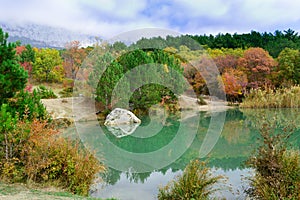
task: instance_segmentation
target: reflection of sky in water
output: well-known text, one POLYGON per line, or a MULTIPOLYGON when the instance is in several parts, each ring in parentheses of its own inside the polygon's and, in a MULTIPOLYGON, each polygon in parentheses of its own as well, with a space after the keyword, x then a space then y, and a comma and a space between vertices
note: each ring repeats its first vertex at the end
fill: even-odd
MULTIPOLYGON (((181 171, 173 172, 169 169, 165 174, 165 175, 160 172, 154 172, 147 178, 143 184, 139 183, 130 182, 127 177, 125 173, 121 173, 120 180, 114 185, 109 185, 105 186, 101 189, 92 194, 93 197, 108 198, 116 198, 122 200, 140 200, 141 198, 144 200, 152 200, 157 199, 158 190, 159 186, 164 186, 171 180, 181 173, 181 171)), ((227 199, 245 199, 245 194, 242 193, 247 187, 247 183, 245 179, 250 176, 252 170, 248 169, 241 169, 229 170, 225 171, 219 168, 218 169, 212 168, 214 175, 222 175, 228 177, 225 187, 224 184, 217 185, 215 186, 220 187, 225 189, 216 192, 213 196, 219 199, 223 197, 227 199), (231 187, 229 192, 228 186, 232 186, 231 187)))
POLYGON ((217 189, 218 188, 223 188, 215 193, 214 196, 218 199, 220 199, 226 197, 226 199, 245 199, 245 195, 244 190, 248 188, 248 183, 247 178, 249 178, 252 172, 254 171, 248 168, 231 170, 224 171, 224 170, 220 168, 216 169, 214 167, 213 172, 216 175, 220 175, 228 177, 227 181, 225 182, 225 186, 221 184, 216 184, 217 189))
POLYGON ((178 171, 174 173, 169 169, 164 175, 160 172, 152 172, 150 176, 145 180, 144 184, 130 182, 127 178, 125 173, 122 173, 120 179, 116 184, 112 186, 110 185, 106 186, 102 189, 99 189, 96 193, 92 194, 93 197, 110 198, 114 197, 115 198, 122 200, 140 200, 141 198, 144 200, 152 200, 157 199, 158 187, 166 185, 168 181, 172 180, 175 176, 179 174, 180 172, 178 171))

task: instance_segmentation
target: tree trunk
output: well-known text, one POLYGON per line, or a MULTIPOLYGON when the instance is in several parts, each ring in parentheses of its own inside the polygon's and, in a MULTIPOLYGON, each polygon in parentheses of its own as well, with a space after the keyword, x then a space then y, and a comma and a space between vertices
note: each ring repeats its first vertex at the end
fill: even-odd
POLYGON ((107 111, 108 107, 108 96, 109 95, 105 94, 105 108, 107 111))

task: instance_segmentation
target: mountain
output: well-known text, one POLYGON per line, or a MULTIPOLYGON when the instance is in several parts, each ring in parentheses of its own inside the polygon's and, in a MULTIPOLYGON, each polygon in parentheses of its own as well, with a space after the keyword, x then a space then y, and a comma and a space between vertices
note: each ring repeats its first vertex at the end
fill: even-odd
POLYGON ((95 43, 97 40, 95 36, 84 34, 73 32, 63 28, 52 27, 43 25, 31 24, 16 25, 16 24, 0 22, 0 26, 4 32, 8 32, 9 36, 8 41, 12 42, 19 41, 23 44, 29 44, 35 47, 43 48, 47 47, 56 48, 63 48, 67 42, 76 40, 80 41, 82 46, 89 46, 95 43))

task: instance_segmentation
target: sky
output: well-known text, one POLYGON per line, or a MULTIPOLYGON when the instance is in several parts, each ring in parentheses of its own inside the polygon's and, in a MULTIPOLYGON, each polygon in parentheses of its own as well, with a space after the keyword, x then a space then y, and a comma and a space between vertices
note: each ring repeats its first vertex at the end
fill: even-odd
POLYGON ((62 27, 73 31, 101 36, 107 38, 117 35, 124 32, 142 28, 158 28, 167 29, 185 34, 211 34, 215 35, 219 33, 245 33, 253 30, 261 32, 273 32, 276 30, 286 30, 290 28, 300 33, 300 0, 160 0, 57 0, 0 0, 0 21, 23 24, 26 23, 32 23, 57 27, 62 27))

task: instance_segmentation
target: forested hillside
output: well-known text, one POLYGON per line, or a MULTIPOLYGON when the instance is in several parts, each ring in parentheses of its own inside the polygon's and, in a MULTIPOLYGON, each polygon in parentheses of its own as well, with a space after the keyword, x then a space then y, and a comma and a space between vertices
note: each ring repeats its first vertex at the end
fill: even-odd
MULTIPOLYGON (((48 48, 38 48, 22 44, 17 42, 16 53, 20 65, 27 70, 29 77, 27 88, 31 88, 30 84, 40 84, 44 82, 48 83, 55 82, 60 83, 64 86, 66 91, 72 91, 71 88, 75 79, 82 79, 87 80, 91 88, 97 91, 97 100, 105 104, 106 109, 112 106, 107 95, 111 90, 107 86, 108 91, 103 91, 104 85, 103 78, 99 77, 97 73, 97 65, 91 66, 84 69, 84 73, 77 74, 83 62, 92 51, 96 48, 104 48, 106 53, 99 54, 98 60, 111 67, 106 70, 106 74, 113 73, 106 81, 110 81, 109 87, 113 87, 112 83, 115 84, 127 71, 141 64, 152 63, 159 63, 171 66, 177 66, 177 70, 182 70, 185 77, 198 96, 209 93, 206 82, 200 72, 195 69, 203 67, 212 61, 215 63, 219 71, 219 81, 223 81, 225 88, 225 92, 229 101, 242 101, 243 97, 252 89, 260 88, 264 89, 268 88, 273 89, 281 87, 289 87, 300 83, 300 37, 297 32, 290 29, 285 31, 276 30, 274 33, 261 33, 254 31, 250 33, 238 34, 219 34, 215 36, 211 35, 185 35, 174 37, 174 36, 146 38, 142 38, 134 43, 127 45, 120 41, 111 44, 106 42, 98 43, 90 47, 82 48, 79 41, 71 41, 66 44, 64 49, 60 50, 48 48), (189 61, 199 59, 203 60, 197 64, 195 64, 200 66, 190 66, 189 61), (105 94, 107 97, 100 97, 105 94), (164 56, 162 61, 160 56, 164 56), (107 71, 110 68, 111 72, 107 71), (96 87, 101 88, 97 90, 96 87)), ((155 97, 156 101, 160 101, 166 96, 171 96, 163 91, 160 95, 155 97)), ((135 97, 140 99, 142 94, 135 97)), ((166 89, 161 88, 162 91, 166 89)))

